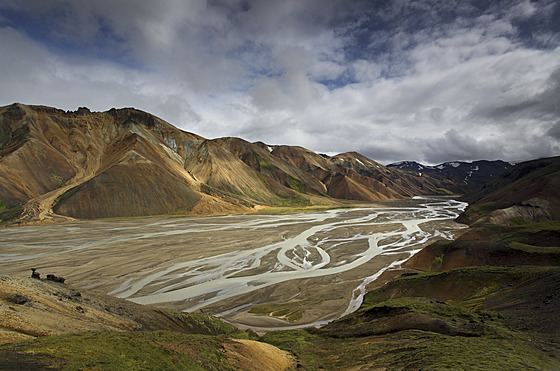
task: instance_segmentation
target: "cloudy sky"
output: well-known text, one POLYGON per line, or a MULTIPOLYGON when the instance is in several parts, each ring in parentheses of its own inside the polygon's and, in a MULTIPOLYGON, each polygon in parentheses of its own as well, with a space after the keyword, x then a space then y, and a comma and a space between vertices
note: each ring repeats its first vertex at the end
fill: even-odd
POLYGON ((0 0, 0 106, 17 102, 52 106, 70 111, 84 105, 95 111, 132 106, 152 113, 180 128, 210 138, 231 136, 274 144, 300 145, 318 152, 333 154, 355 150, 383 164, 408 159, 430 164, 454 160, 502 159, 512 161, 560 155, 560 6, 558 0, 392 0, 0 0))

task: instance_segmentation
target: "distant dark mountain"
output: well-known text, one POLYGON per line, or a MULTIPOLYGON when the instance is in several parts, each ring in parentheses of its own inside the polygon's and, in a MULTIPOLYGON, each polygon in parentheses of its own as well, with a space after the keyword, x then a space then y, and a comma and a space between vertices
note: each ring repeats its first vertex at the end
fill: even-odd
POLYGON ((518 221, 535 222, 560 219, 560 157, 552 157, 519 163, 492 181, 482 187, 479 191, 463 197, 470 205, 464 213, 458 218, 461 222, 469 224, 478 223, 507 224, 518 221))
POLYGON ((429 175, 441 181, 445 180, 449 180, 453 185, 446 187, 454 192, 462 194, 472 192, 501 174, 513 166, 509 163, 499 160, 493 161, 482 160, 473 162, 447 162, 433 166, 423 165, 413 161, 405 161, 387 165, 388 167, 397 168, 406 171, 429 175))

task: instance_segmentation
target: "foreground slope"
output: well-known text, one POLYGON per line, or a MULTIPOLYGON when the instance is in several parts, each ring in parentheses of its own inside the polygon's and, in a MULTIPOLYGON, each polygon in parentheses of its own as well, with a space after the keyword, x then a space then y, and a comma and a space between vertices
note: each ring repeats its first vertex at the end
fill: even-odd
POLYGON ((86 290, 47 280, 28 279, 0 276, 0 345, 0 369, 43 369, 47 368, 64 369, 201 369, 231 370, 238 369, 265 370, 280 370, 294 368, 294 362, 290 356, 276 348, 250 339, 257 337, 249 332, 243 332, 230 325, 208 315, 183 313, 154 309, 86 290))

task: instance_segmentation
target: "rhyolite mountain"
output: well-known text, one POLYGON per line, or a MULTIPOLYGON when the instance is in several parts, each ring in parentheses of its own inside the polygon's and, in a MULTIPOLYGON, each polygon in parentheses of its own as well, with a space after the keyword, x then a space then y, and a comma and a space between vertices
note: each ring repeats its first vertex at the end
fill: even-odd
POLYGON ((92 112, 84 107, 72 112, 44 106, 30 106, 17 103, 0 108, 0 219, 26 223, 45 222, 78 218, 123 217, 176 213, 203 214, 246 212, 257 206, 332 205, 344 200, 368 202, 427 195, 456 193, 459 189, 456 179, 386 167, 353 151, 331 157, 318 154, 301 147, 269 145, 259 142, 251 143, 239 138, 222 138, 210 140, 182 130, 150 114, 133 108, 113 109, 106 112, 92 112))
POLYGON ((444 163, 432 166, 428 165, 424 165, 414 161, 405 161, 389 164, 388 167, 395 168, 422 175, 427 175, 442 181, 447 180, 451 181, 447 188, 455 193, 460 194, 470 193, 477 190, 482 186, 500 175, 505 171, 511 168, 513 164, 499 160, 494 161, 480 160, 481 161, 467 162, 457 161, 444 163))

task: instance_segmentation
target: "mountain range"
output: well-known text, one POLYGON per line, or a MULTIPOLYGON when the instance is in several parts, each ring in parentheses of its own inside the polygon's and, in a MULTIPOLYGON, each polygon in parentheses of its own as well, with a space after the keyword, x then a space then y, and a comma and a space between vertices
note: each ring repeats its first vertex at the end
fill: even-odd
POLYGON ((420 176, 424 174, 442 181, 446 179, 452 181, 452 185, 448 186, 451 191, 458 194, 463 194, 470 193, 476 190, 498 175, 514 166, 510 163, 499 160, 494 161, 480 160, 481 161, 467 162, 458 161, 450 162, 446 162, 435 166, 423 165, 414 161, 404 161, 387 165, 389 167, 396 168, 410 172, 417 172, 420 176))
POLYGON ((132 108, 114 109, 104 112, 92 112, 83 106, 76 111, 65 111, 51 107, 16 104, 0 107, 0 218, 3 222, 42 223, 79 218, 126 217, 177 213, 198 215, 249 212, 263 206, 339 205, 345 202, 370 202, 424 195, 456 194, 484 183, 508 169, 510 165, 501 161, 482 161, 470 164, 457 162, 431 167, 409 162, 384 166, 356 152, 349 152, 332 156, 321 155, 299 146, 270 145, 260 142, 252 143, 239 138, 208 139, 182 130, 148 113, 132 108))

